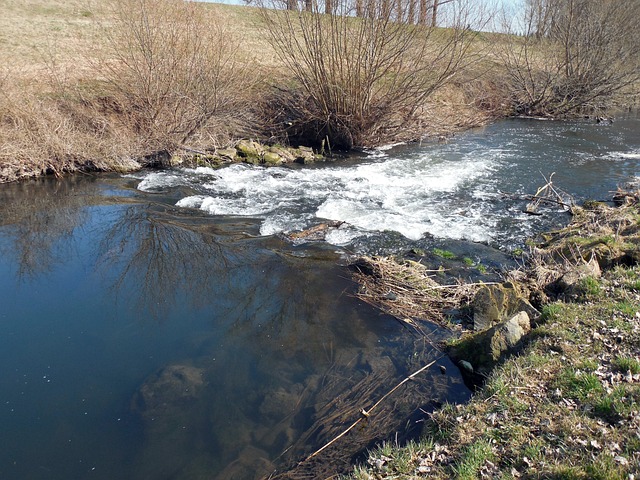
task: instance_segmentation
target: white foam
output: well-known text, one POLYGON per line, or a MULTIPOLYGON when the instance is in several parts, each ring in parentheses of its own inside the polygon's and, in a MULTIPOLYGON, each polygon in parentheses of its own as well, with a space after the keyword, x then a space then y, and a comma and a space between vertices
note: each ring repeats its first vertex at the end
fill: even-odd
POLYGON ((154 172, 146 175, 139 185, 140 190, 153 191, 178 186, 189 187, 198 193, 177 201, 177 207, 196 208, 213 215, 249 216, 262 218, 261 235, 268 235, 307 228, 326 219, 346 222, 350 227, 329 231, 326 241, 341 246, 358 237, 372 232, 395 231, 414 241, 429 233, 443 237, 488 240, 492 224, 474 211, 478 209, 478 200, 473 194, 478 182, 495 168, 501 152, 487 150, 471 152, 458 151, 455 146, 443 146, 447 151, 431 151, 408 158, 388 158, 381 160, 370 157, 368 162, 355 165, 334 164, 309 168, 258 167, 238 164, 216 170, 204 167, 167 172, 154 172), (465 192, 470 187, 467 200, 460 200, 459 192, 465 192), (459 215, 461 211, 473 212, 467 216, 459 215))
POLYGON ((341 228, 337 229, 331 230, 326 234, 325 240, 333 245, 341 246, 346 245, 350 243, 356 238, 361 237, 368 234, 367 232, 363 232, 353 228, 341 228))
POLYGON ((183 177, 179 174, 166 172, 154 172, 145 176, 139 184, 137 188, 142 191, 149 192, 157 192, 165 190, 172 187, 178 186, 184 183, 183 177))
POLYGON ((606 155, 606 157, 614 159, 620 159, 633 160, 640 159, 640 151, 634 150, 635 151, 621 152, 617 151, 615 152, 611 152, 606 155))
POLYGON ((202 204, 207 197, 199 195, 193 196, 186 197, 180 200, 176 203, 176 206, 186 208, 194 208, 199 209, 202 204))

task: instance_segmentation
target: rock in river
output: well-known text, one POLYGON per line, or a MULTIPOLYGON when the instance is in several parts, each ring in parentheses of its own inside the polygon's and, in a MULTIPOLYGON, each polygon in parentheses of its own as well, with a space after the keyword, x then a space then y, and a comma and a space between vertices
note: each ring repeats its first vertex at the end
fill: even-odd
POLYGON ((141 414, 143 418, 155 417, 175 413, 175 409, 181 409, 196 401, 200 389, 204 384, 202 369, 186 365, 171 365, 148 377, 133 398, 132 405, 133 409, 141 414))

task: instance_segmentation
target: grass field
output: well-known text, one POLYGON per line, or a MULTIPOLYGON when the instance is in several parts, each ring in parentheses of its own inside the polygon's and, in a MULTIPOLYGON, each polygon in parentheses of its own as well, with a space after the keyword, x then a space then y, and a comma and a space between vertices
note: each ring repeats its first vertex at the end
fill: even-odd
MULTIPOLYGON (((126 51, 117 42, 127 35, 127 26, 108 7, 110 3, 76 0, 0 0, 3 14, 0 21, 0 183, 52 173, 58 175, 84 170, 128 171, 150 162, 159 151, 174 154, 183 141, 180 131, 189 131, 187 127, 178 124, 193 116, 193 109, 161 100, 160 90, 170 91, 175 88, 197 88, 195 103, 211 101, 205 89, 197 85, 209 80, 178 76, 181 70, 189 67, 176 46, 174 54, 159 41, 153 48, 161 50, 167 62, 175 62, 175 67, 160 66, 154 77, 136 77, 145 53, 126 51), (148 80, 154 83, 149 87, 143 84, 148 80)), ((272 116, 270 95, 290 89, 293 84, 292 76, 268 41, 263 18, 255 7, 203 3, 197 5, 200 31, 217 41, 227 57, 212 60, 220 71, 209 78, 234 77, 237 87, 225 85, 224 116, 204 114, 205 123, 193 120, 198 134, 189 136, 188 147, 199 149, 220 147, 242 137, 264 135, 272 116), (215 38, 214 29, 224 33, 215 38)), ((494 113, 477 107, 473 99, 479 91, 487 92, 476 78, 483 68, 478 65, 477 71, 467 71, 463 80, 449 82, 419 108, 417 121, 401 131, 405 137, 396 139, 438 138, 489 121, 494 113)), ((181 35, 179 18, 156 26, 161 35, 181 35)), ((490 42, 485 36, 478 36, 474 49, 483 51, 490 42)), ((199 73, 212 68, 203 65, 199 73)))

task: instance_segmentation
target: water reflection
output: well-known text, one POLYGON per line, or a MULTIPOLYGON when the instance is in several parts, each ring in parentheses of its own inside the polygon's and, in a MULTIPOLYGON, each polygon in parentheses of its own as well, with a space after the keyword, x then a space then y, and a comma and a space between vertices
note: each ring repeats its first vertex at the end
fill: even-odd
POLYGON ((5 231, 10 240, 6 243, 0 243, 0 252, 4 257, 15 259, 19 276, 30 277, 50 271, 54 265, 63 262, 72 247, 71 239, 75 230, 86 221, 86 213, 84 209, 92 195, 96 193, 96 184, 81 177, 73 177, 62 181, 54 181, 46 180, 26 182, 14 185, 8 185, 0 187, 0 226, 10 226, 5 231))
MULTIPOLYGON (((15 282, 6 275, 0 282, 0 295, 10 299, 0 317, 0 354, 7 373, 0 381, 1 405, 21 405, 19 414, 8 408, 0 411, 7 449, 0 454, 0 474, 20 478, 83 478, 90 467, 94 478, 168 479, 207 478, 253 478, 292 465, 330 438, 410 372, 440 354, 427 343, 419 344, 395 321, 354 300, 352 284, 337 263, 338 254, 321 246, 294 247, 269 236, 256 238, 244 232, 252 228, 248 219, 218 221, 161 204, 157 196, 130 193, 125 180, 83 178, 4 187, 0 231, 1 271, 14 273, 15 282), (34 292, 47 292, 42 301, 34 301, 34 292), (28 278, 27 290, 16 286, 28 278), (47 382, 55 369, 53 386, 47 382)), ((403 422, 416 410, 405 389, 383 406, 374 422, 302 467, 306 473, 347 467, 350 457, 389 431, 410 431, 403 422)), ((447 376, 429 372, 408 388, 424 399, 425 412, 439 401, 462 399, 467 394, 452 365, 447 376)), ((434 341, 443 333, 434 330, 434 341)))
POLYGON ((97 269, 112 278, 112 288, 118 293, 123 290, 136 292, 138 308, 159 319, 175 306, 178 297, 186 296, 194 307, 202 307, 216 292, 216 286, 227 282, 230 271, 234 268, 235 259, 242 249, 224 248, 215 237, 189 227, 167 213, 166 208, 150 205, 136 205, 125 207, 99 244, 97 269))

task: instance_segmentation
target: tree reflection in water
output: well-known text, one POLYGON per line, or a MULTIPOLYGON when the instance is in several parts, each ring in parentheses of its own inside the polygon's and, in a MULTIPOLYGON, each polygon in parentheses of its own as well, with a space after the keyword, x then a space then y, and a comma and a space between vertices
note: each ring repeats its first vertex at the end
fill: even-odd
POLYGON ((17 265, 17 272, 20 277, 31 277, 51 271, 54 265, 62 263, 69 257, 72 248, 74 232, 86 221, 87 215, 85 208, 97 189, 94 183, 78 176, 63 180, 52 180, 27 181, 19 184, 5 185, 0 188, 0 226, 7 226, 6 232, 10 240, 6 243, 0 243, 0 253, 8 258, 14 258, 17 265))
MULTIPOLYGON (((162 197, 110 195, 108 182, 76 177, 63 181, 26 184, 1 189, 0 224, 5 232, 0 247, 16 261, 18 277, 37 277, 81 256, 82 271, 96 272, 96 296, 123 301, 113 311, 132 318, 122 320, 143 330, 151 324, 160 336, 165 322, 177 326, 188 345, 186 357, 167 356, 173 363, 156 365, 130 402, 144 428, 144 436, 129 478, 211 478, 212 472, 219 472, 219 478, 252 478, 258 470, 266 474, 278 464, 291 464, 340 430, 362 408, 390 389, 424 359, 439 354, 424 343, 417 346, 401 332, 397 323, 353 299, 349 293, 354 287, 337 263, 338 255, 328 246, 293 247, 274 237, 253 237, 245 233, 249 219, 215 219, 151 201, 162 197), (210 320, 193 329, 190 318, 200 316, 210 320)), ((345 468, 350 456, 407 416, 415 406, 405 398, 397 398, 379 413, 385 416, 347 446, 340 445, 345 468)), ((459 379, 427 375, 409 387, 427 399, 443 399, 459 379)), ((142 341, 153 342, 153 335, 146 335, 142 341)))

